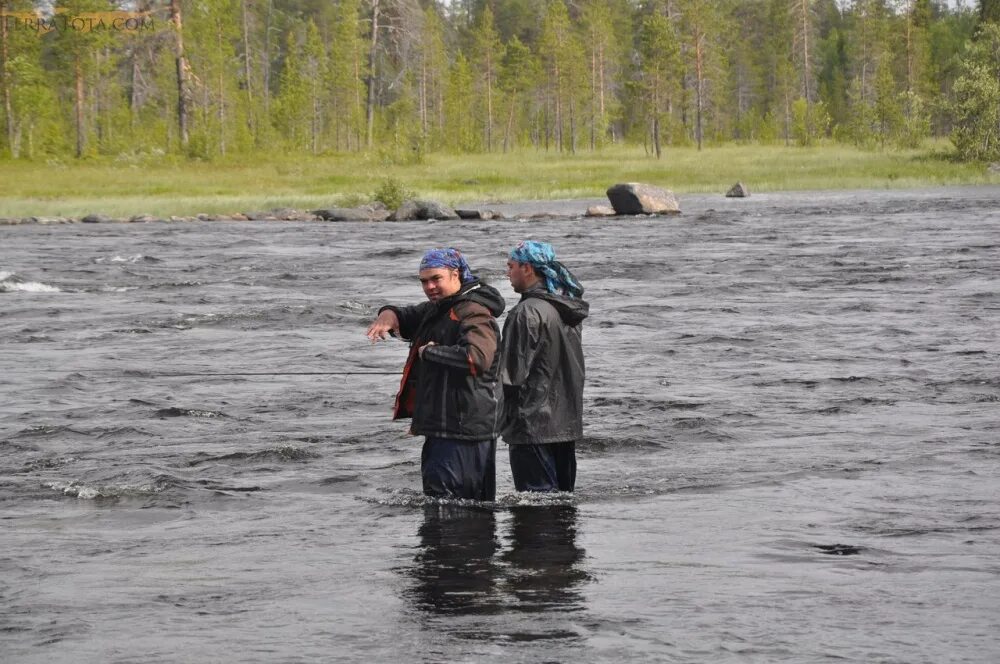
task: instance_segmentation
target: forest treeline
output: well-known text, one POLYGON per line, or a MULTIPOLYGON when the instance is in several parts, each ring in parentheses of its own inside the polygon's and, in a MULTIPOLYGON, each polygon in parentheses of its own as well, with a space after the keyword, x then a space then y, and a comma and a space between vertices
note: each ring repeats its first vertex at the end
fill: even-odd
POLYGON ((985 0, 974 7, 927 0, 305 0, 141 0, 123 5, 103 0, 59 0, 43 9, 33 0, 0 0, 0 155, 17 159, 104 155, 175 154, 201 158, 273 152, 313 154, 371 150, 398 162, 420 159, 429 152, 502 152, 526 147, 571 153, 623 142, 643 145, 656 157, 672 146, 751 142, 809 145, 825 139, 874 148, 914 147, 930 136, 951 137, 962 159, 995 159, 1000 151, 1000 0, 985 0))

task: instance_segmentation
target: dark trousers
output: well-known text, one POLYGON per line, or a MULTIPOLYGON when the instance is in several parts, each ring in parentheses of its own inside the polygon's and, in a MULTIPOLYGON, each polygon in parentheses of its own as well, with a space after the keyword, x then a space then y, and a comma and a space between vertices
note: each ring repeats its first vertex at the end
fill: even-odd
POLYGON ((575 441, 541 444, 509 444, 510 463, 515 487, 517 491, 549 492, 559 491, 570 492, 574 491, 576 472, 575 441))
POLYGON ((423 493, 428 496, 493 501, 495 497, 495 468, 496 440, 468 441, 443 438, 427 437, 422 448, 421 467, 423 493))

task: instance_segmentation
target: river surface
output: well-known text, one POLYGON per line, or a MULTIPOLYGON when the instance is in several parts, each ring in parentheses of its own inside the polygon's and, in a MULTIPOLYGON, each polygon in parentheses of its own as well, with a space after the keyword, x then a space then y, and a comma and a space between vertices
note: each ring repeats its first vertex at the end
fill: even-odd
POLYGON ((764 194, 741 200, 687 195, 680 218, 573 219, 591 201, 495 206, 508 212, 552 211, 564 217, 538 221, 371 223, 217 222, 4 227, 0 233, 0 658, 4 663, 309 662, 997 662, 1000 651, 1000 188, 958 188, 919 191, 764 194), (583 332, 587 367, 585 439, 578 444, 578 493, 537 499, 513 492, 504 444, 498 445, 498 500, 490 504, 429 503, 420 495, 419 442, 388 416, 407 347, 396 340, 372 346, 363 336, 379 305, 422 301, 415 272, 423 249, 458 246, 513 305, 517 298, 504 278, 505 251, 525 237, 549 241, 586 287, 592 313, 583 332))

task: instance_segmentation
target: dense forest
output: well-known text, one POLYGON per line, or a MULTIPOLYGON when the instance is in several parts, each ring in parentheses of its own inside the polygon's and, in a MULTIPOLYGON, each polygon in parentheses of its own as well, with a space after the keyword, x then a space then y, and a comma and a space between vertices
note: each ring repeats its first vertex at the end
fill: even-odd
POLYGON ((671 146, 750 142, 808 145, 820 141, 841 141, 875 149, 918 146, 927 136, 950 137, 963 159, 993 159, 1000 149, 1000 33, 1000 1, 968 5, 922 0, 351 0, 142 0, 125 4, 96 0, 0 0, 0 155, 15 159, 170 153, 210 159, 226 155, 273 152, 314 154, 372 150, 399 162, 421 159, 426 152, 502 152, 524 148, 574 153, 622 142, 642 145, 657 158, 671 146))

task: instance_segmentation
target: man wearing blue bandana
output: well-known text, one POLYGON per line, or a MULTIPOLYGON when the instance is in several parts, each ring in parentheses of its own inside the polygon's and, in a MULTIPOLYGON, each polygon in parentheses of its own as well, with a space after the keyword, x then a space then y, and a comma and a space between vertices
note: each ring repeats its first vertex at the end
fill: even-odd
POLYGON ((425 436, 421 459, 423 491, 428 496, 493 501, 495 496, 495 455, 502 395, 500 380, 499 328, 495 318, 505 309, 504 299, 497 290, 475 278, 463 254, 452 248, 427 251, 420 262, 419 277, 427 302, 410 306, 384 306, 366 333, 372 342, 386 339, 387 335, 397 336, 411 343, 395 403, 393 419, 411 418, 411 433, 425 436))
POLYGON ((519 491, 574 491, 576 471, 575 443, 582 438, 582 398, 585 370, 582 348, 582 323, 589 313, 589 304, 581 298, 584 289, 570 271, 557 260, 554 249, 547 243, 528 240, 517 245, 509 254, 507 273, 514 291, 521 294, 521 300, 509 313, 503 328, 503 359, 502 378, 505 402, 505 420, 502 435, 509 448, 511 466, 515 487, 519 491))

